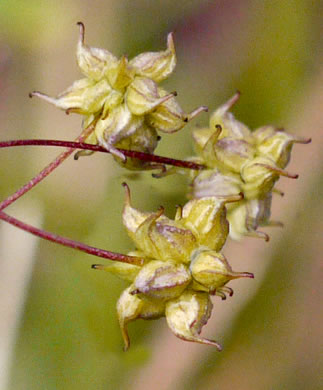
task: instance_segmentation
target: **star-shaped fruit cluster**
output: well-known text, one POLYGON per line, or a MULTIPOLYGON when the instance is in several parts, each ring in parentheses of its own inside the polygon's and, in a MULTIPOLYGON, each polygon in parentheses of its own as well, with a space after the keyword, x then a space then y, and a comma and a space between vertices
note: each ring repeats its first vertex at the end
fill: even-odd
POLYGON ((274 188, 280 176, 297 179, 298 175, 291 174, 284 170, 289 162, 293 144, 298 143, 308 143, 311 139, 305 139, 291 135, 284 131, 269 125, 261 127, 253 131, 234 117, 230 110, 241 94, 236 93, 233 97, 215 111, 210 118, 209 127, 193 130, 193 136, 195 148, 199 156, 196 161, 205 164, 208 169, 195 174, 191 186, 191 196, 198 199, 211 196, 229 196, 243 192, 244 197, 241 201, 228 206, 228 218, 230 225, 230 234, 232 238, 238 239, 245 235, 269 239, 267 234, 257 230, 259 226, 279 225, 280 222, 270 221, 272 193, 280 191, 274 188))
POLYGON ((118 316, 126 350, 130 344, 127 328, 128 323, 137 319, 154 319, 165 316, 169 327, 176 336, 184 340, 216 346, 221 351, 221 346, 217 342, 200 337, 201 328, 208 322, 212 309, 211 295, 216 295, 225 300, 226 294, 233 295, 233 290, 225 285, 231 280, 243 277, 253 278, 253 274, 246 272, 234 272, 221 251, 229 231, 229 225, 226 216, 225 204, 240 201, 241 195, 230 196, 222 198, 212 197, 191 200, 183 207, 178 207, 174 220, 165 216, 163 208, 151 213, 137 210, 131 206, 129 187, 125 183, 126 193, 126 198, 123 214, 123 222, 129 235, 135 244, 137 250, 128 254, 143 258, 143 266, 124 263, 112 263, 108 265, 94 265, 93 268, 102 269, 115 274, 132 284, 122 293, 117 304, 118 316))
MULTIPOLYGON (((85 77, 73 83, 70 87, 55 98, 50 97, 42 93, 35 91, 29 96, 37 96, 70 113, 77 113, 84 116, 83 127, 87 129, 92 123, 95 127, 93 132, 84 142, 101 145, 112 153, 117 162, 129 169, 149 169, 153 168, 152 164, 138 159, 127 159, 118 148, 148 153, 153 153, 157 145, 159 138, 157 132, 172 133, 178 131, 189 121, 202 111, 207 111, 207 107, 202 106, 186 115, 175 98, 176 92, 169 93, 157 84, 170 76, 176 65, 176 58, 172 32, 167 36, 167 49, 159 52, 148 52, 140 54, 129 61, 127 57, 123 56, 119 59, 105 49, 89 47, 84 42, 84 24, 79 22, 80 33, 77 48, 77 64, 85 77)), ((88 151, 80 151, 78 155, 92 154, 88 151)))
MULTIPOLYGON (((167 218, 162 207, 157 212, 142 212, 132 207, 129 188, 125 183, 126 197, 123 212, 123 223, 136 248, 126 256, 106 251, 103 257, 118 261, 105 265, 96 264, 91 267, 115 274, 131 284, 122 293, 117 304, 117 313, 126 350, 130 346, 130 341, 127 329, 128 323, 137 319, 153 319, 165 317, 169 327, 176 336, 184 340, 214 346, 221 351, 221 347, 217 342, 200 336, 201 330, 211 316, 212 307, 211 296, 218 296, 224 299, 234 291, 226 283, 237 278, 253 278, 253 274, 248 272, 234 272, 221 251, 229 235, 236 239, 246 235, 270 239, 266 233, 259 231, 257 227, 280 224, 270 220, 272 196, 274 192, 281 192, 274 187, 280 176, 298 178, 285 170, 290 158, 294 143, 307 143, 311 140, 290 135, 281 129, 268 125, 252 131, 233 116, 230 110, 241 94, 237 93, 211 115, 208 127, 193 130, 193 138, 197 156, 188 159, 201 165, 192 169, 201 169, 189 173, 191 180, 190 200, 182 207, 178 207, 174 219, 167 218)), ((176 65, 176 58, 172 32, 167 36, 167 49, 157 52, 144 52, 130 60, 125 56, 118 58, 107 50, 87 46, 84 42, 84 23, 78 23, 80 31, 77 47, 77 63, 84 76, 55 98, 36 91, 30 96, 37 96, 70 113, 83 115, 83 131, 78 140, 103 147, 112 154, 115 160, 125 168, 140 170, 161 168, 161 164, 152 163, 138 153, 136 158, 126 158, 121 149, 153 154, 160 137, 157 132, 172 133, 184 127, 187 122, 203 111, 207 111, 207 107, 201 106, 186 115, 176 100, 176 92, 169 93, 159 85, 172 74, 176 65)), ((161 177, 169 173, 186 173, 189 166, 168 158, 167 165, 172 160, 173 168, 152 176, 161 177)), ((42 237, 92 253, 93 248, 79 243, 73 246, 69 240, 37 233, 42 237)), ((90 150, 81 150, 76 156, 92 154, 90 150)), ((45 177, 49 171, 48 166, 37 178, 45 177)), ((57 165, 56 160, 49 167, 53 170, 57 165)), ((26 227, 16 221, 15 226, 26 227)), ((36 232, 33 228, 28 227, 27 231, 36 232)), ((4 213, 1 219, 7 220, 4 213)))

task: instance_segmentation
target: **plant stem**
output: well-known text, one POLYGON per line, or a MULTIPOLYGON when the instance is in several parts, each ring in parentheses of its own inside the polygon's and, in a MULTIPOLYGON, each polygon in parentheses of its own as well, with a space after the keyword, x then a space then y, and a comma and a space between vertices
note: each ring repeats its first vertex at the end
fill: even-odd
POLYGON ((0 220, 6 221, 10 224, 34 235, 49 241, 65 246, 82 251, 89 254, 103 258, 126 263, 137 265, 143 265, 143 259, 139 257, 125 255, 89 246, 80 242, 76 241, 54 234, 37 228, 27 224, 7 214, 0 210, 0 220))
MULTIPOLYGON (((80 142, 76 142, 56 140, 30 139, 25 140, 20 140, 4 141, 0 142, 0 148, 12 147, 17 146, 48 146, 67 147, 73 149, 79 149, 92 150, 90 151, 109 153, 109 151, 102 147, 97 145, 89 144, 80 142)), ((143 161, 152 162, 169 165, 185 168, 196 170, 201 170, 205 168, 205 166, 194 162, 175 159, 169 158, 147 153, 136 151, 121 149, 117 149, 120 151, 126 156, 131 158, 135 158, 139 159, 143 161)), ((0 209, 1 211, 1 204, 0 209)))
MULTIPOLYGON (((14 202, 35 186, 40 182, 52 172, 60 165, 74 152, 74 148, 70 147, 58 156, 48 165, 39 173, 27 183, 13 194, 11 195, 0 203, 0 211, 4 209, 14 202)), ((82 142, 94 131, 95 125, 93 122, 90 126, 84 129, 80 136, 76 138, 76 141, 82 142)))

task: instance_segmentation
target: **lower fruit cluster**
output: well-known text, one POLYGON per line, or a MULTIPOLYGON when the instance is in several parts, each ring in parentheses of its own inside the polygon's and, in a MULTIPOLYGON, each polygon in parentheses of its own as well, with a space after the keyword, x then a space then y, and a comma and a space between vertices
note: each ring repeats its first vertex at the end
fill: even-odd
POLYGON ((169 327, 176 336, 184 340, 212 345, 221 350, 220 345, 215 341, 200 337, 200 332, 210 317, 212 309, 211 294, 226 299, 226 294, 233 295, 233 290, 225 285, 231 280, 244 277, 253 278, 253 274, 246 272, 234 272, 221 251, 229 233, 229 227, 226 217, 226 203, 240 200, 240 196, 221 199, 214 197, 190 200, 183 208, 178 208, 174 219, 170 219, 163 214, 163 208, 154 213, 141 212, 131 206, 129 187, 125 184, 126 192, 126 199, 123 214, 123 221, 129 235, 135 243, 137 251, 129 253, 129 255, 143 258, 143 266, 123 263, 114 263, 104 266, 94 266, 94 268, 101 269, 115 274, 132 284, 123 292, 117 304, 118 317, 126 349, 130 344, 127 328, 128 323, 137 319, 154 319, 165 316, 169 327))

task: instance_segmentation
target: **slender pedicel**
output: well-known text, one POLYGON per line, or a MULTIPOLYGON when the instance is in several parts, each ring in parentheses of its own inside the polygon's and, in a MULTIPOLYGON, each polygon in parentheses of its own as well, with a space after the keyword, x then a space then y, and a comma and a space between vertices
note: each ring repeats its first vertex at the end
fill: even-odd
POLYGON ((112 252, 86 245, 80 242, 69 239, 37 228, 23 222, 1 211, 0 212, 0 219, 7 222, 12 225, 32 234, 39 237, 52 242, 75 249, 79 250, 86 253, 103 258, 126 263, 138 265, 143 265, 143 259, 139 257, 123 255, 118 253, 112 252))

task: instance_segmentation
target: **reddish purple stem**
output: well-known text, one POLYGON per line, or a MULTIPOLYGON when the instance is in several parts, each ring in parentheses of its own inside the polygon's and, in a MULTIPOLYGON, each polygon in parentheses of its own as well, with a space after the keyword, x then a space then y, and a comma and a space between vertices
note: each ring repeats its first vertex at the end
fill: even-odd
MULTIPOLYGON (((81 149, 90 150, 96 152, 100 152, 109 153, 109 151, 102 147, 97 145, 90 144, 79 142, 64 141, 58 140, 26 139, 28 140, 20 140, 4 141, 0 142, 0 148, 19 146, 49 146, 64 147, 76 149, 81 149)), ((123 149, 117 149, 120 151, 126 156, 131 158, 135 158, 139 159, 143 161, 152 162, 169 165, 185 168, 196 170, 201 170, 205 168, 204 165, 193 162, 164 157, 152 154, 142 152, 123 149)))
MULTIPOLYGON (((0 203, 0 219, 5 221, 25 231, 47 240, 100 257, 116 261, 139 265, 143 265, 143 259, 138 257, 120 254, 89 246, 80 242, 76 241, 36 228, 8 215, 1 210, 3 210, 31 189, 46 177, 73 153, 75 149, 83 149, 108 153, 106 149, 96 145, 82 143, 94 129, 93 125, 85 129, 81 135, 77 138, 75 142, 52 140, 17 140, 0 142, 0 148, 18 146, 37 145, 67 147, 68 149, 63 152, 37 175, 12 195, 0 203)), ((200 170, 205 168, 203 165, 188 161, 183 161, 135 151, 119 149, 126 156, 132 158, 136 158, 141 160, 191 169, 200 170)))
MULTIPOLYGON (((4 200, 0 204, 0 211, 4 209, 14 202, 39 183, 60 165, 74 152, 74 148, 69 148, 58 156, 48 165, 39 173, 27 183, 13 194, 4 200)), ((94 125, 90 125, 88 128, 84 129, 80 136, 75 141, 84 141, 94 130, 94 125)), ((3 143, 6 144, 6 142, 3 143)))
POLYGON ((32 234, 39 237, 49 241, 63 245, 71 248, 76 249, 89 254, 103 258, 126 263, 138 265, 143 265, 143 259, 139 257, 125 255, 108 251, 83 244, 83 243, 66 238, 37 228, 27 224, 7 214, 0 210, 0 219, 7 222, 12 225, 32 234))

